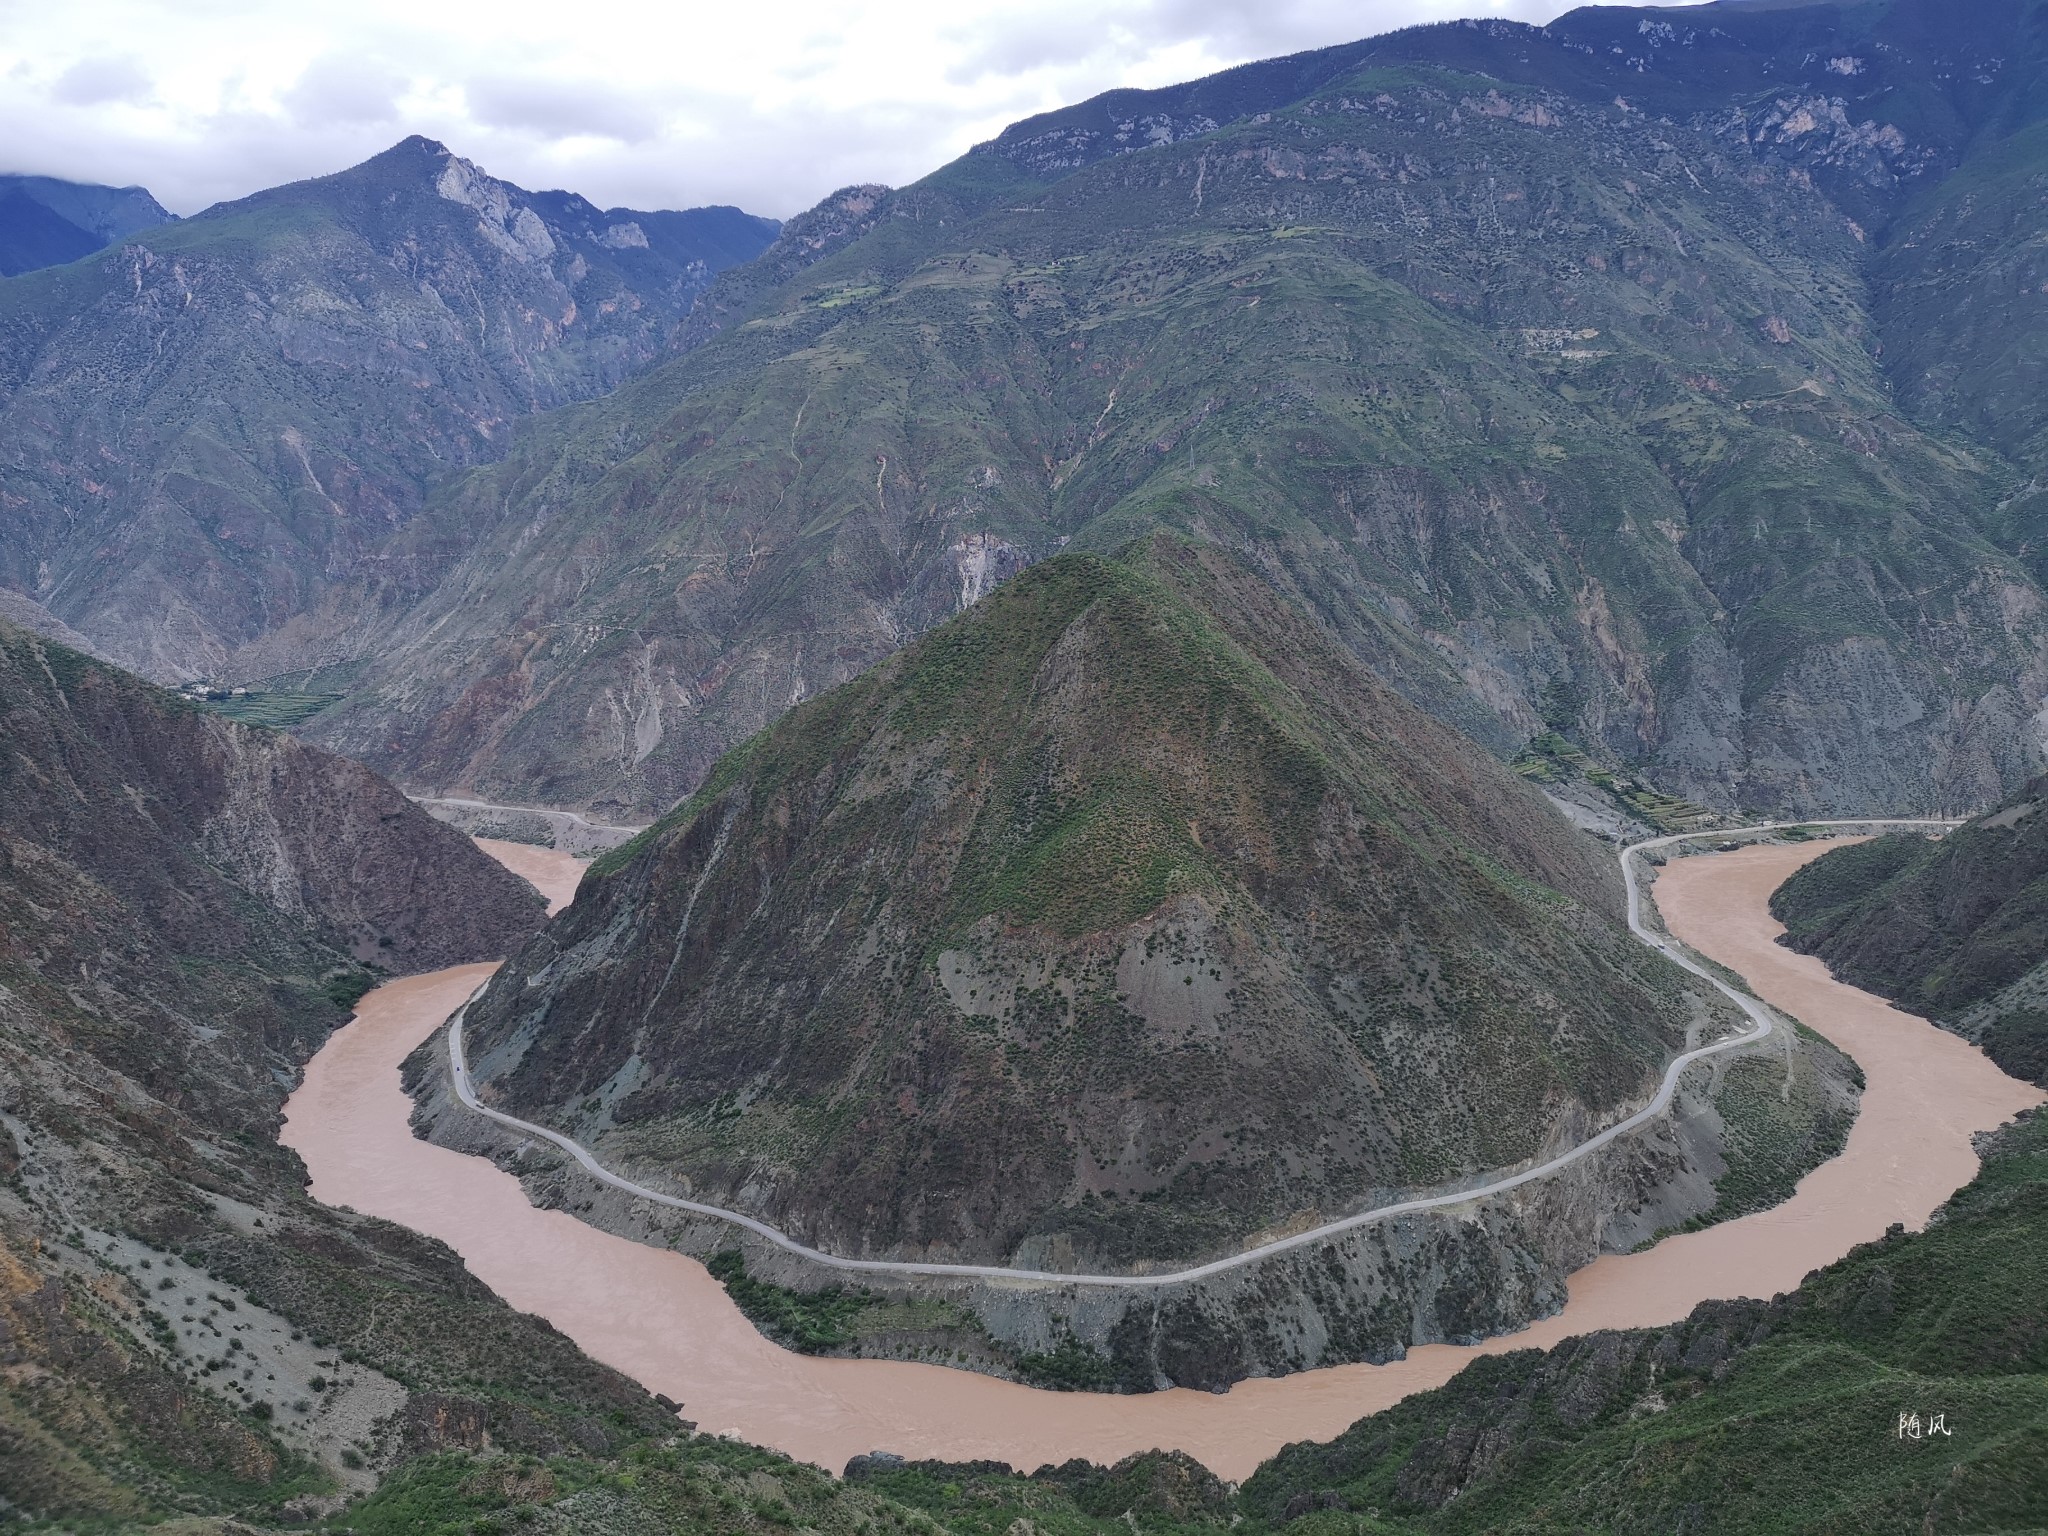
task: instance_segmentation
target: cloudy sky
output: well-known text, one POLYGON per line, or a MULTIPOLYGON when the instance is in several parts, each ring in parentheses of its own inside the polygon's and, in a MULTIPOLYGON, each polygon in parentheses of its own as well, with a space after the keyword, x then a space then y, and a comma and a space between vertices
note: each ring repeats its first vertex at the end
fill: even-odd
POLYGON ((149 187, 173 211, 190 214, 209 203, 355 163, 415 131, 441 140, 495 174, 532 188, 566 186, 606 205, 656 207, 725 202, 784 217, 849 181, 908 182, 1019 117, 1121 85, 1161 85, 1255 58, 1352 39, 1416 22, 1483 14, 1543 22, 1567 7, 1551 0, 1074 0, 548 0, 64 0, 0 0, 0 163, 2 169, 149 187))

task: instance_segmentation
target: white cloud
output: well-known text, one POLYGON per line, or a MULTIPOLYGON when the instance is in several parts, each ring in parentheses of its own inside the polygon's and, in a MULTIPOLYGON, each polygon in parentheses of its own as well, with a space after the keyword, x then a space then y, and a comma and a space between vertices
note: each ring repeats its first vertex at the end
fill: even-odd
POLYGON ((1098 0, 785 0, 771 6, 688 0, 614 0, 602 7, 567 7, 550 0, 225 0, 0 0, 0 168, 148 186, 177 212, 356 163, 414 131, 440 139, 496 174, 530 187, 567 186, 603 205, 676 206, 722 201, 786 217, 847 181, 909 182, 1018 118, 1119 86, 1157 86, 1263 56, 1351 40, 1406 24, 1474 13, 1541 20, 1566 8, 1562 0, 1127 0, 1110 15, 1098 0))
POLYGON ((50 92, 52 101, 71 106, 90 107, 118 103, 137 103, 148 99, 152 82, 137 62, 129 58, 84 57, 69 66, 53 83, 50 92))
POLYGON ((398 120, 398 101, 405 84, 396 71, 376 59, 336 51, 314 57, 293 85, 278 96, 279 104, 297 129, 317 132, 324 127, 348 127, 392 124, 398 120))
POLYGON ((662 132, 662 118, 654 106, 599 80, 578 81, 533 75, 518 77, 489 77, 467 81, 463 90, 471 118, 480 125, 549 142, 588 137, 608 139, 625 146, 644 145, 662 132))

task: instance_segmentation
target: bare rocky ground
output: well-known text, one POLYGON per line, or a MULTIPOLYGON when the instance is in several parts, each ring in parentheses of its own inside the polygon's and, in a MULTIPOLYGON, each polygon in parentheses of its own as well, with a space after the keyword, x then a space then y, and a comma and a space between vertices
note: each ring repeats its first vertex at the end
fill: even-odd
MULTIPOLYGON (((362 1363, 344 1360, 330 1340, 315 1341, 283 1314, 256 1301, 248 1289, 121 1230, 92 1224, 92 1160, 57 1138, 33 1136, 24 1121, 0 1116, 22 1153, 20 1188, 0 1191, 1 1218, 63 1232, 38 1250, 52 1262, 45 1281, 87 1292, 104 1308, 104 1319, 119 1329, 122 1346, 145 1355, 196 1392, 207 1392, 266 1429, 281 1447, 319 1465, 335 1483, 332 1493, 304 1495, 292 1502, 299 1513, 324 1513, 377 1484, 377 1463, 389 1461, 387 1436, 411 1395, 398 1381, 362 1363)), ((264 1207, 220 1195, 211 1203, 218 1217, 254 1244, 266 1240, 264 1207)))
POLYGON ((593 820, 573 811, 533 807, 497 805, 462 799, 416 797, 415 802, 433 818, 456 828, 467 835, 535 845, 580 858, 587 858, 624 843, 644 828, 593 820))

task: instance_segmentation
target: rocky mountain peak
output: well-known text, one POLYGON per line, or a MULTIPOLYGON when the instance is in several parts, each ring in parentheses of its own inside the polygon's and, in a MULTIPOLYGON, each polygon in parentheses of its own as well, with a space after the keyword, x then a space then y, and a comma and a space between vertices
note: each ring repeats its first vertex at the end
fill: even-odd
POLYGON ((431 477, 495 456, 509 420, 603 393, 674 348, 674 331, 717 272, 762 251, 779 226, 733 210, 607 211, 563 194, 531 194, 419 135, 349 170, 256 193, 156 230, 117 259, 82 264, 63 284, 32 276, 0 290, 0 453, 6 461, 64 466, 11 483, 0 507, 0 584, 32 595, 103 650, 158 679, 274 676, 290 667, 350 661, 443 556, 370 558, 373 547, 407 528, 431 477), (91 463, 70 463, 76 444, 90 440, 91 463), (206 379, 240 380, 232 396, 206 379))
POLYGON ((452 153, 445 144, 423 135, 413 133, 373 158, 371 163, 403 157, 440 159, 449 157, 452 153))
POLYGON ((513 196, 516 189, 483 173, 473 162, 450 154, 434 185, 441 197, 474 209, 478 215, 478 230, 491 245, 518 259, 539 262, 553 256, 558 248, 544 221, 523 199, 513 196))

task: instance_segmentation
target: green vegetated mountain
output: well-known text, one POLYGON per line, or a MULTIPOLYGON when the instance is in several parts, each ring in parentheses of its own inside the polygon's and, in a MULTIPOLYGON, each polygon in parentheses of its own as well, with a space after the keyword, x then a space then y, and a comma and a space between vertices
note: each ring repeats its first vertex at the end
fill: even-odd
MULTIPOLYGON (((1155 534, 1113 558, 1070 552, 1033 566, 892 659, 794 711, 725 758, 678 811, 594 864, 575 905, 505 967, 467 1015, 466 1050, 480 1093, 518 1115, 554 1124, 633 1176, 753 1213, 827 1252, 1098 1272, 1183 1268, 1273 1235, 1562 1151, 1647 1099, 1678 1049, 1740 1021, 1715 995, 1626 935, 1613 860, 1507 768, 1394 693, 1259 575, 1213 546, 1155 534)), ((1149 1391, 1397 1354, 1413 1342, 1486 1335, 1556 1308, 1569 1270, 1681 1222, 1772 1202, 1837 1145, 1854 1107, 1848 1064, 1819 1045, 1801 1047, 1797 1095, 1774 1057, 1763 1094, 1741 1068, 1702 1073, 1681 1125, 1624 1141, 1515 1206, 1378 1229, 1161 1294, 939 1291, 953 1309, 921 1337, 898 1310, 801 1320, 837 1278, 752 1247, 724 1278, 770 1332, 808 1347, 912 1355, 944 1333, 949 1356, 1024 1379, 1149 1391)), ((447 1102, 437 1039, 414 1058, 436 1138, 491 1151, 489 1124, 447 1102)), ((544 1203, 589 1209, 573 1165, 527 1157, 519 1167, 544 1203)), ((702 1253, 731 1246, 730 1228, 684 1222, 673 1239, 702 1253)), ((648 1211, 620 1214, 644 1238, 648 1211)))
POLYGON ((389 557, 383 546, 412 519, 435 478, 499 455, 518 418, 602 392, 668 351, 676 326, 716 269, 758 253, 776 226, 727 208, 655 213, 600 209, 568 193, 529 194, 416 137, 347 172, 270 190, 137 235, 98 256, 0 283, 0 584, 29 594, 113 656, 160 679, 269 672, 359 656, 386 619, 446 574, 433 556, 389 557))
POLYGON ((634 1385, 583 1358, 544 1325, 506 1310, 443 1246, 307 1198, 302 1165, 275 1142, 279 1109, 298 1069, 376 975, 497 957, 540 926, 543 906, 533 891, 363 767, 270 733, 239 727, 83 655, 0 622, 0 1225, 0 1517, 38 1530, 133 1531, 176 1516, 310 1517, 373 1484, 384 1466, 458 1444, 588 1454, 663 1432, 674 1420, 634 1385))
POLYGON ((2036 780, 2001 806, 1938 840, 1905 832, 1835 850, 1803 869, 1773 895, 1772 911, 1788 928, 1784 943, 1824 959, 1840 978, 1895 1000, 1977 1041, 2005 1071, 2048 1087, 2048 815, 2048 780, 2036 780))
POLYGON ((2019 555, 2038 579, 2048 574, 2048 502, 2042 480, 2048 469, 2048 224, 2048 125, 2038 123, 1987 146, 1952 175, 1910 201, 1876 261, 1875 316, 1886 348, 1883 359, 1903 408, 1936 430, 1990 445, 2019 472, 1986 525, 2002 545, 2019 555))
POLYGON ((141 186, 118 188, 31 175, 0 175, 0 278, 73 261, 138 232, 175 219, 141 186))
MULTIPOLYGON (((1674 1329, 1592 1334, 1546 1353, 1524 1351, 1475 1364, 1445 1387, 1360 1422, 1330 1446, 1292 1446, 1246 1481, 1242 1501, 1271 1521, 1314 1510, 1381 1511, 1393 1530, 1713 1530, 1815 1533, 2030 1530, 2048 1521, 2048 1302, 2030 1278, 2048 1259, 2048 1126, 2038 1111, 1992 1138, 1981 1173, 1918 1234, 1892 1233, 1809 1275, 1797 1290, 1768 1302, 1707 1303, 1674 1329)), ((1299 1533, 1357 1528, 1339 1513, 1288 1524, 1299 1533)))
POLYGON ((1155 92, 1124 92, 1022 124, 908 189, 850 188, 818 209, 812 230, 714 285, 687 327, 694 349, 597 402, 546 417, 499 465, 447 486, 393 548, 450 568, 312 733, 423 785, 651 815, 694 787, 718 755, 793 704, 855 674, 1032 560, 1166 526, 1239 550, 1401 691, 1507 757, 1545 729, 1700 804, 1804 811, 1985 805, 2028 777, 2035 703, 2048 685, 2027 385, 2048 305, 2036 279, 2043 204, 2033 174, 2048 56, 2036 0, 1577 12, 1541 30, 1498 21, 1417 29, 1155 92))

